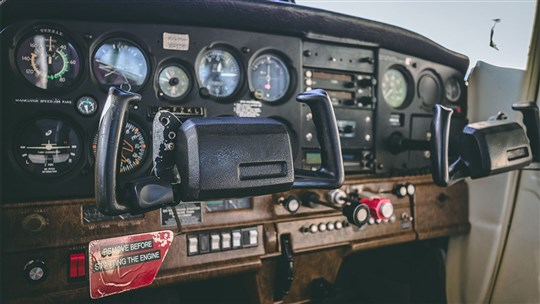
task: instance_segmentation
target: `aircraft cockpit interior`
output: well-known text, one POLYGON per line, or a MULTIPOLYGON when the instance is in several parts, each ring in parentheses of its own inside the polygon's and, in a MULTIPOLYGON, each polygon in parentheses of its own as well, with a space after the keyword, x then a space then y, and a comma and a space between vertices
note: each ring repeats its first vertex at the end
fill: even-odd
MULTIPOLYGON (((535 1, 505 1, 493 4, 530 25, 522 32, 507 35, 526 36, 521 68, 508 68, 478 60, 478 54, 453 49, 424 33, 389 22, 369 19, 369 8, 384 5, 397 9, 406 5, 423 10, 451 7, 451 12, 470 9, 474 4, 457 1, 373 3, 369 1, 181 0, 154 1, 0 0, 0 278, 0 303, 522 303, 540 303, 539 271, 540 119, 537 102, 540 74, 540 21, 535 1)), ((503 41, 509 16, 478 17, 487 54, 508 54, 511 46, 503 41)), ((465 46, 470 38, 442 21, 437 24, 465 46)), ((453 14, 455 24, 464 21, 453 14)))

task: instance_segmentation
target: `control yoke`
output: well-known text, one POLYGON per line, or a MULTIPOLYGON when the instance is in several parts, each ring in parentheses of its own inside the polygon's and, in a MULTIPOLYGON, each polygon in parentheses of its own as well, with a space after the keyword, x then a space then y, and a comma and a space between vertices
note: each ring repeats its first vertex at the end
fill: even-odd
MULTIPOLYGON (((450 164, 449 157, 449 144, 450 126, 453 110, 437 103, 434 107, 434 114, 431 126, 431 160, 433 180, 438 185, 442 187, 449 186, 468 177, 475 179, 526 167, 532 162, 534 153, 534 145, 531 153, 531 145, 534 141, 529 135, 529 139, 522 126, 516 122, 497 119, 468 124, 463 130, 459 140, 459 154, 456 160, 450 164), (528 143, 531 138, 531 144, 528 143)), ((526 107, 514 106, 514 109, 529 113, 534 111, 526 107)), ((538 125, 536 125, 536 148, 538 151, 538 125)), ((533 114, 528 114, 532 117, 528 120, 534 121, 533 114)), ((527 124, 528 134, 531 128, 527 124)), ((535 114, 538 115, 538 107, 535 114)), ((535 120, 538 124, 538 116, 535 120)))
POLYGON ((331 102, 326 92, 322 90, 314 90, 298 94, 297 101, 308 105, 311 110, 321 149, 321 168, 315 172, 294 168, 290 139, 285 126, 276 120, 265 118, 244 118, 232 117, 194 118, 181 123, 170 111, 157 112, 153 125, 154 165, 151 176, 136 179, 120 185, 117 175, 119 171, 121 152, 120 148, 130 106, 141 101, 142 96, 111 87, 100 121, 95 174, 95 191, 97 207, 103 214, 110 215, 145 212, 166 206, 176 205, 181 201, 205 200, 268 194, 298 188, 317 188, 332 189, 340 187, 344 181, 344 174, 338 130, 331 102))

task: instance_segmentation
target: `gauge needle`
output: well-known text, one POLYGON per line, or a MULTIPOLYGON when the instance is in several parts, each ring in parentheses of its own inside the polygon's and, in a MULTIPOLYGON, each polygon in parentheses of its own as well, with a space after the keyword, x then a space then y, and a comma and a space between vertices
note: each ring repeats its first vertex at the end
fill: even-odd
POLYGON ((384 94, 383 94, 385 99, 389 99, 387 98, 393 93, 393 89, 389 89, 388 91, 384 92, 384 94))
POLYGON ((122 147, 122 151, 123 150, 130 152, 134 152, 134 148, 133 145, 132 145, 126 140, 125 139, 122 147))
POLYGON ((49 51, 52 51, 52 36, 50 36, 49 39, 49 51))

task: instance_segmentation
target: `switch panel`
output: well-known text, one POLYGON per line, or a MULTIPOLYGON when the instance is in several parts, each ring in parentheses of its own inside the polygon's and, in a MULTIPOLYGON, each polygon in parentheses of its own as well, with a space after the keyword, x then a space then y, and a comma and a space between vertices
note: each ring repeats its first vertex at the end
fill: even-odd
POLYGON ((249 227, 247 228, 224 231, 213 231, 190 235, 187 236, 187 255, 190 256, 201 254, 225 251, 229 250, 247 248, 257 247, 259 243, 258 236, 259 238, 259 232, 256 227, 249 227))

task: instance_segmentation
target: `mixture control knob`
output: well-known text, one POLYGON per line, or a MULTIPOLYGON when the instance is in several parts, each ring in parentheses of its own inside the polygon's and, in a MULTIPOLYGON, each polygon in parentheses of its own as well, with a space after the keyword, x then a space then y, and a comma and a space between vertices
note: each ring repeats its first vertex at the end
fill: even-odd
POLYGON ((389 198, 375 197, 377 198, 362 198, 359 202, 366 204, 369 208, 371 217, 375 218, 375 221, 389 219, 393 215, 394 211, 393 206, 389 198))
POLYGON ((299 210, 300 206, 300 202, 299 201, 294 195, 291 195, 285 199, 282 200, 282 204, 285 209, 291 213, 295 213, 299 210))
POLYGON ((43 216, 39 214, 28 214, 22 221, 22 227, 26 232, 31 233, 38 233, 42 231, 46 228, 48 224, 48 220, 43 216))
POLYGON ((366 204, 358 202, 352 202, 344 206, 342 211, 344 216, 347 218, 348 222, 357 226, 361 227, 368 222, 370 216, 370 212, 369 208, 366 204))
POLYGON ((37 283, 44 281, 48 273, 47 268, 44 262, 40 260, 29 260, 31 261, 27 262, 23 269, 25 276, 30 282, 37 283))

